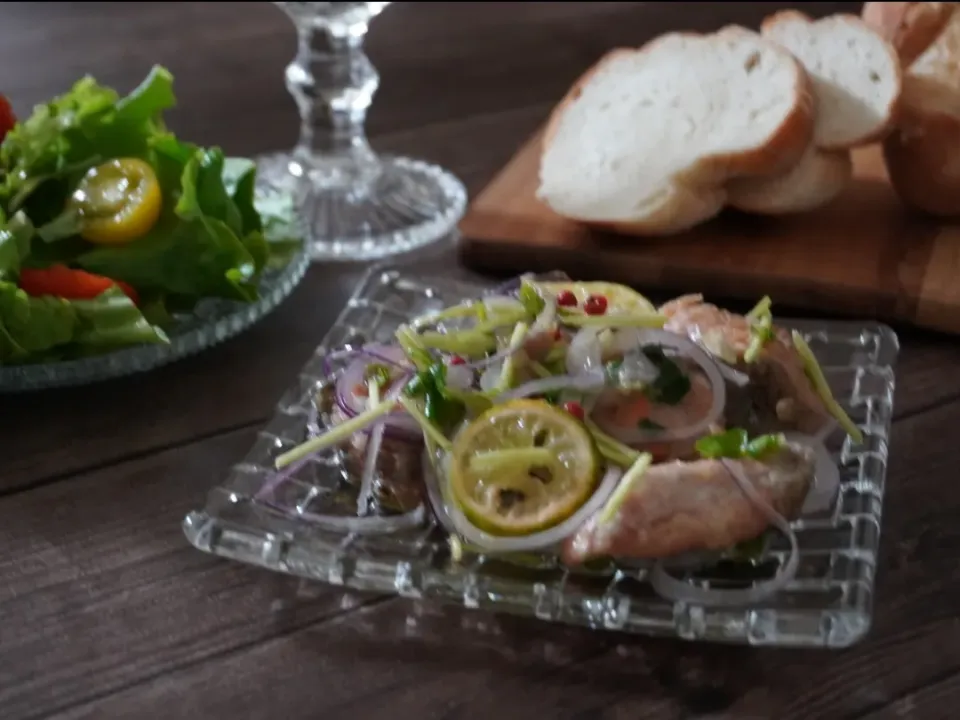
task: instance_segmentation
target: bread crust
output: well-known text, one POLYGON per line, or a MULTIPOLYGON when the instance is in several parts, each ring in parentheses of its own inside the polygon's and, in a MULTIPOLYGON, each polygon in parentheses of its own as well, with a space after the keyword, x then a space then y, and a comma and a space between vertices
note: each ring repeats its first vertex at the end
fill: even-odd
POLYGON ((742 211, 760 214, 779 215, 803 212, 822 207, 837 198, 848 186, 852 177, 852 160, 849 151, 822 151, 811 146, 797 165, 786 173, 775 178, 761 180, 750 178, 731 181, 727 187, 729 205, 742 211))
POLYGON ((960 118, 946 113, 925 111, 906 107, 901 125, 883 144, 883 154, 891 184, 899 197, 908 207, 940 217, 960 217, 960 118))
POLYGON ((860 17, 894 47, 904 68, 908 67, 938 38, 945 28, 958 4, 954 2, 865 2, 860 17))
POLYGON ((875 28, 856 15, 845 13, 838 13, 816 20, 799 11, 793 9, 780 11, 766 18, 761 25, 761 32, 765 37, 775 32, 776 27, 782 23, 798 22, 813 25, 844 23, 856 26, 865 32, 871 33, 883 42, 888 53, 889 61, 895 72, 896 91, 892 96, 884 116, 884 122, 876 127, 873 131, 851 141, 840 144, 832 143, 819 144, 819 149, 832 151, 849 150, 879 142, 891 133, 896 126, 899 116, 904 81, 901 61, 895 47, 875 28))

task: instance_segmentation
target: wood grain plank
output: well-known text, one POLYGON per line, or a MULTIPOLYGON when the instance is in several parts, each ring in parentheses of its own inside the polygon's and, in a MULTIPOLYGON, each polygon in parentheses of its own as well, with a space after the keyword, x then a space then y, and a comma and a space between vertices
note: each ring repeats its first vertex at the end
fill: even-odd
POLYGON ((874 627, 865 643, 845 652, 802 652, 707 646, 550 626, 536 621, 443 609, 399 600, 329 620, 338 595, 324 586, 286 609, 293 619, 278 621, 270 609, 277 598, 289 602, 290 588, 271 574, 213 560, 186 547, 176 525, 180 515, 199 498, 202 482, 250 440, 244 432, 156 456, 21 495, 0 499, 0 537, 11 550, 0 568, 0 613, 20 620, 0 642, 0 701, 10 718, 30 717, 62 707, 66 717, 148 717, 155 707, 181 718, 222 716, 257 705, 256 694, 267 692, 270 710, 282 717, 371 717, 519 718, 537 711, 559 718, 608 717, 775 717, 786 720, 846 717, 884 705, 960 666, 960 627, 954 613, 960 598, 960 575, 954 558, 960 550, 960 532, 952 520, 960 510, 960 495, 943 478, 953 476, 956 454, 942 430, 960 424, 960 405, 951 405, 894 424, 874 627))
POLYGON ((207 556, 188 545, 179 526, 185 512, 200 505, 214 478, 253 442, 255 434, 246 430, 131 463, 0 501, 0 540, 6 550, 0 564, 0 614, 6 619, 0 632, 0 704, 5 719, 38 717, 183 665, 312 625, 376 599, 324 587, 307 602, 294 602, 296 580, 207 556))

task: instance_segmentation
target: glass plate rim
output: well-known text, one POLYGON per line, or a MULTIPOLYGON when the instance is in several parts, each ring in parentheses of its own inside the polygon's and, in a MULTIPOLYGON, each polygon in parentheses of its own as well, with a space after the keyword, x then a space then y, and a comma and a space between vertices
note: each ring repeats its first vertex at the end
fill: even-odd
POLYGON ((150 371, 211 348, 247 330, 271 312, 296 289, 311 264, 306 244, 282 268, 265 270, 259 285, 260 298, 252 303, 214 299, 203 299, 192 317, 202 316, 207 308, 221 308, 202 324, 182 332, 172 331, 169 343, 164 345, 146 345, 124 348, 107 354, 60 362, 0 367, 0 394, 17 394, 49 389, 81 386, 150 371))

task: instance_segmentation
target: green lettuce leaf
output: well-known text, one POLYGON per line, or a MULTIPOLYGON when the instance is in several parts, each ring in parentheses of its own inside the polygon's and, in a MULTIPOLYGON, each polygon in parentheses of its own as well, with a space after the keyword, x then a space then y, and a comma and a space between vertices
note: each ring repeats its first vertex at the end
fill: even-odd
MULTIPOLYGON (((0 149, 0 166, 4 171, 0 185, 0 203, 10 212, 22 207, 35 192, 50 181, 74 179, 71 185, 91 167, 108 159, 119 157, 147 157, 152 137, 163 131, 161 113, 175 104, 171 73, 162 67, 154 67, 146 79, 127 96, 121 99, 114 90, 101 86, 90 76, 77 82, 69 92, 35 108, 31 116, 8 133, 0 149)), ((41 204, 55 204, 58 215, 70 190, 61 183, 55 183, 57 187, 49 188, 41 204)), ((31 207, 30 218, 36 220, 31 207)))
POLYGON ((0 365, 48 360, 52 358, 63 359, 104 352, 129 345, 167 343, 168 339, 163 331, 147 322, 135 305, 117 288, 112 288, 92 300, 68 300, 51 297, 32 298, 9 282, 0 282, 0 365))

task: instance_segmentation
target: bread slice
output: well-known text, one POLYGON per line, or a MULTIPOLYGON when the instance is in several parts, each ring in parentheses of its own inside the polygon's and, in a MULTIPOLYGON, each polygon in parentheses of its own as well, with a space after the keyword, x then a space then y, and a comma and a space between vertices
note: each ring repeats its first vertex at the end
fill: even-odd
POLYGON ((665 35, 641 48, 613 50, 580 78, 555 110, 546 129, 540 167, 539 197, 558 214, 584 221, 618 226, 621 231, 642 234, 672 232, 700 222, 722 206, 722 185, 731 177, 777 174, 797 163, 812 136, 814 107, 808 78, 791 54, 744 28, 730 27, 708 36, 676 33, 665 35))
POLYGON ((894 49, 860 19, 846 15, 836 15, 815 22, 797 11, 783 11, 767 19, 762 26, 763 35, 791 51, 813 79, 817 106, 816 128, 813 142, 797 165, 775 179, 743 179, 728 184, 729 205, 748 212, 776 215, 808 211, 829 203, 842 193, 852 178, 852 160, 846 148, 872 142, 890 131, 901 92, 901 73, 894 49))
POLYGON ((840 14, 814 21, 798 11, 787 10, 777 13, 762 23, 762 36, 784 46, 800 61, 813 81, 818 108, 814 139, 817 149, 844 150, 866 145, 882 139, 893 127, 902 87, 900 63, 895 48, 858 17, 840 14))
POLYGON ((742 178, 730 182, 727 187, 729 205, 743 211, 759 214, 780 215, 810 211, 827 204, 839 196, 848 185, 852 177, 852 159, 849 151, 819 151, 811 144, 799 163, 791 171, 773 179, 742 178))
POLYGON ((932 214, 945 217, 960 217, 960 12, 952 12, 944 28, 929 46, 923 50, 906 71, 901 116, 896 132, 884 141, 883 149, 888 175, 896 192, 907 206, 932 214))
POLYGON ((861 15, 865 22, 875 30, 897 50, 903 67, 909 67, 941 34, 958 4, 954 2, 865 2, 861 15))

